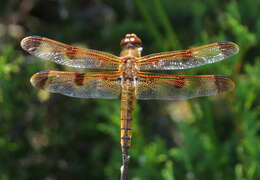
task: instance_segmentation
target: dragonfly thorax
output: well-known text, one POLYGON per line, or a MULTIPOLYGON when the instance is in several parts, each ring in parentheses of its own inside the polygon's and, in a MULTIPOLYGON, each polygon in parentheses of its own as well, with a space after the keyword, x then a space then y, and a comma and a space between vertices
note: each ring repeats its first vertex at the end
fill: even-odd
POLYGON ((137 76, 137 69, 136 62, 139 57, 141 57, 141 53, 142 49, 140 45, 141 45, 141 40, 134 34, 127 34, 120 44, 122 47, 123 48, 120 54, 121 62, 120 67, 119 65, 119 70, 121 74, 121 77, 123 81, 133 81, 137 76))
POLYGON ((129 46, 131 47, 124 47, 121 52, 120 55, 120 57, 125 57, 123 58, 128 57, 141 57, 142 47, 135 47, 129 46))
POLYGON ((130 80, 135 78, 136 76, 137 71, 136 66, 136 58, 134 57, 124 57, 126 58, 122 58, 122 63, 119 68, 119 70, 121 73, 121 78, 124 79, 130 79, 130 80))

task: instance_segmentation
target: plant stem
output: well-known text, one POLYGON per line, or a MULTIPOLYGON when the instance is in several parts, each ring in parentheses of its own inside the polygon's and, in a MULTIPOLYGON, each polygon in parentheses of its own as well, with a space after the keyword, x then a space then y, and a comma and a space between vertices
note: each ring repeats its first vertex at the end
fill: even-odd
POLYGON ((122 165, 120 169, 121 174, 120 179, 121 180, 126 180, 126 176, 127 172, 128 164, 130 157, 128 154, 129 153, 122 153, 122 165))

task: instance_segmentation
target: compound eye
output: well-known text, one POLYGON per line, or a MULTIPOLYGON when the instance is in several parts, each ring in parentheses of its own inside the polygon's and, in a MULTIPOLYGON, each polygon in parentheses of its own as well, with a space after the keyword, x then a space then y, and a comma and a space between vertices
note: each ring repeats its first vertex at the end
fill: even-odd
POLYGON ((123 46, 129 45, 130 47, 131 45, 134 46, 132 45, 136 46, 140 46, 141 44, 141 39, 134 34, 127 34, 124 39, 121 40, 120 45, 123 46))
POLYGON ((133 37, 131 37, 130 40, 130 42, 135 42, 137 40, 133 37))

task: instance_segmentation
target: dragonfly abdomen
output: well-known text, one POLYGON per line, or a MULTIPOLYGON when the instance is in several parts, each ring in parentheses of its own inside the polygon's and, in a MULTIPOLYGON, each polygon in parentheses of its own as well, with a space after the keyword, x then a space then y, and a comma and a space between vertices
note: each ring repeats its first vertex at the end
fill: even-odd
POLYGON ((121 99, 121 144, 122 152, 124 153, 128 153, 128 149, 129 149, 131 145, 132 131, 131 127, 132 117, 133 108, 135 100, 134 93, 135 92, 134 89, 133 81, 129 80, 126 80, 123 84, 122 88, 121 99))

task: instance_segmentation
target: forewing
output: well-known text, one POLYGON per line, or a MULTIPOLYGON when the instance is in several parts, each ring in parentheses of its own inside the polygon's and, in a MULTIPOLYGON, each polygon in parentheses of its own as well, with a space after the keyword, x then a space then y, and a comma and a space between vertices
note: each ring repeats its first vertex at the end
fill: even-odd
POLYGON ((56 63, 73 67, 82 68, 100 69, 117 70, 119 63, 119 57, 115 56, 111 54, 99 51, 71 46, 66 44, 49 39, 43 37, 35 36, 31 36, 24 38, 21 42, 21 47, 25 50, 31 54, 43 59, 52 61, 56 63))
POLYGON ((141 58, 139 60, 137 63, 139 68, 141 71, 150 70, 170 70, 183 69, 187 69, 199 66, 216 62, 220 61, 226 58, 238 53, 239 49, 238 45, 232 42, 219 42, 187 50, 181 51, 175 51, 159 53, 148 55, 141 58))
POLYGON ((51 71, 44 71, 46 72, 41 72, 34 74, 31 78, 31 84, 36 87, 55 93, 59 93, 68 96, 80 98, 100 98, 109 99, 118 98, 121 90, 120 81, 116 72, 114 73, 79 73, 73 72, 51 71))
POLYGON ((232 80, 223 76, 205 75, 191 76, 187 75, 173 76, 157 75, 147 74, 145 75, 141 75, 138 79, 136 83, 136 93, 137 99, 141 99, 145 100, 150 99, 175 100, 181 100, 204 96, 216 95, 225 92, 234 88, 234 84, 232 80))

